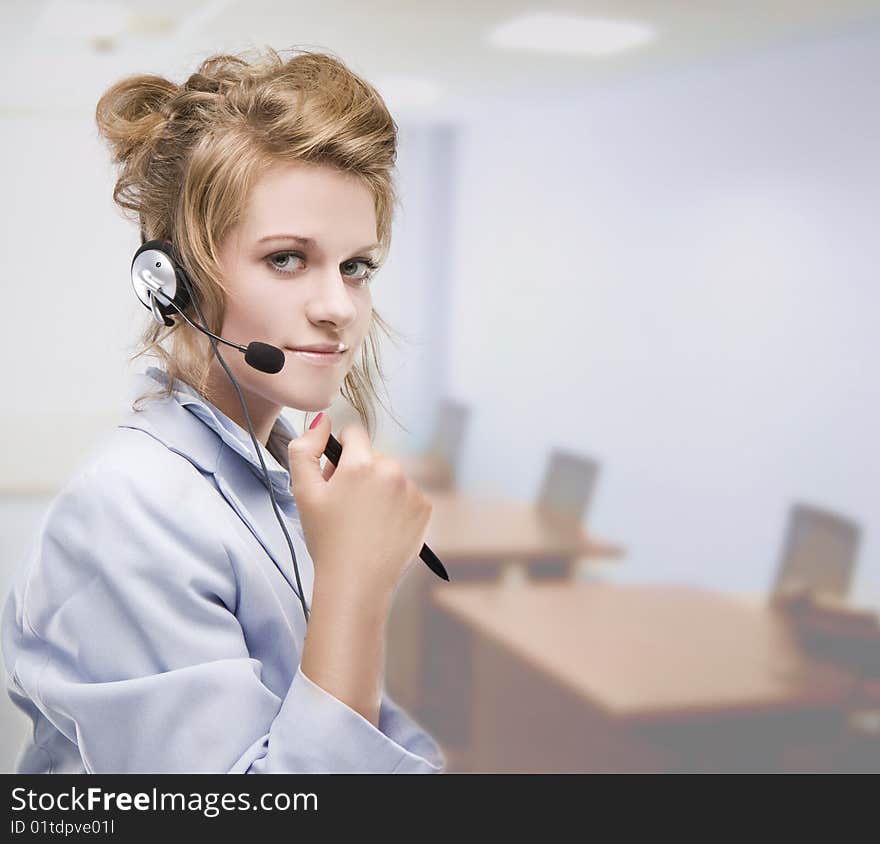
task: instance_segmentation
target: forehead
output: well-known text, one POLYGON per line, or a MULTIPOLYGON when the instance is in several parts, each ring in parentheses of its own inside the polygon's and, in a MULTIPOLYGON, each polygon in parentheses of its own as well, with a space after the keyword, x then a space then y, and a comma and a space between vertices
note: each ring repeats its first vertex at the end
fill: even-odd
POLYGON ((254 185, 245 207, 242 223, 242 235, 252 242, 268 235, 287 233, 315 239, 319 246, 339 244, 343 248, 368 244, 376 239, 375 201, 371 190, 354 176, 324 165, 301 163, 274 164, 254 185))

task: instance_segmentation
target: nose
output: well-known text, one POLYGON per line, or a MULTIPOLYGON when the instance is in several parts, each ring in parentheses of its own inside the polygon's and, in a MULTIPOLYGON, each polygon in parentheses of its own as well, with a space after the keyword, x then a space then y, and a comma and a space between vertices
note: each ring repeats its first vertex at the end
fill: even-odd
POLYGON ((339 268, 323 272, 314 271, 305 312, 310 320, 315 324, 328 323, 337 328, 342 328, 348 325, 356 318, 357 308, 352 296, 351 291, 339 268))

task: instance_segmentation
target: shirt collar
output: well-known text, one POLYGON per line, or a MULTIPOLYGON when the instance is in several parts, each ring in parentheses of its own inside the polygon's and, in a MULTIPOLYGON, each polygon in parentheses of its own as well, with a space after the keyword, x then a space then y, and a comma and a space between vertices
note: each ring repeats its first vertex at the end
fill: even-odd
MULTIPOLYGON (((227 446, 244 458, 257 477, 265 484, 265 477, 259 459, 256 455, 249 432, 227 416, 202 396, 189 384, 178 378, 172 393, 173 398, 218 435, 227 446)), ((283 458, 283 465, 257 440, 257 444, 261 453, 275 493, 286 499, 291 499, 289 465, 287 458, 287 446, 291 439, 299 436, 294 427, 282 412, 277 418, 269 438, 269 443, 283 458)), ((168 376, 164 369, 151 365, 144 373, 162 384, 167 383, 168 376)))

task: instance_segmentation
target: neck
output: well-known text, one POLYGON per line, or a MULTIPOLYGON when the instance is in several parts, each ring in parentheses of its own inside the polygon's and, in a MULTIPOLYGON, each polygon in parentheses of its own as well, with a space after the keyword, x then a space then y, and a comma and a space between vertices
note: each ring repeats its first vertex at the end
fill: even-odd
MULTIPOLYGON (((212 366, 208 381, 208 386, 211 392, 212 402, 221 412, 234 421, 247 433, 248 428, 236 390, 226 373, 215 360, 216 367, 212 366)), ((240 388, 246 404, 249 417, 257 440, 265 447, 282 407, 248 391, 238 378, 240 388)))

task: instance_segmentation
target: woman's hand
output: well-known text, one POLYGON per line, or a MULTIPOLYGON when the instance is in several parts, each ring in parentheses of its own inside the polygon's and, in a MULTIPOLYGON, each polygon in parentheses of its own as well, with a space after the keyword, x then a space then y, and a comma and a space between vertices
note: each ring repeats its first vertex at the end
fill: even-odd
POLYGON ((315 587, 335 591, 378 594, 383 599, 389 599, 401 579, 421 550, 433 506, 415 483, 408 479, 398 462, 374 449, 364 428, 356 424, 347 425, 338 436, 343 450, 337 467, 328 461, 322 473, 320 461, 332 430, 326 412, 314 428, 291 440, 288 447, 292 491, 297 504, 306 545, 315 564, 315 587))

